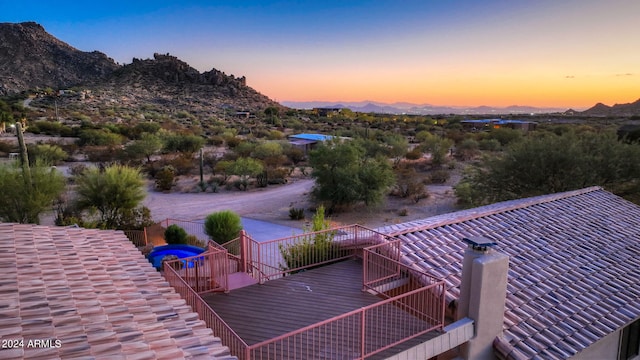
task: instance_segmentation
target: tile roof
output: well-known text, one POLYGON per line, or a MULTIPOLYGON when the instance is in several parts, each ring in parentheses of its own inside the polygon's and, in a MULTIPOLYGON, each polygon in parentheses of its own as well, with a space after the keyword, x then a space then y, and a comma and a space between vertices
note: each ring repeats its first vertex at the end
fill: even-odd
POLYGON ((229 359, 228 351, 184 301, 120 231, 110 231, 20 224, 0 223, 0 338, 24 341, 18 348, 0 350, 0 358, 7 359, 38 358, 43 359, 95 358, 168 359, 229 359), (36 348, 34 340, 50 341, 36 348))
POLYGON ((485 236, 498 242, 497 250, 510 256, 503 341, 514 358, 528 358, 563 359, 578 353, 600 339, 640 317, 640 207, 598 187, 505 202, 433 217, 428 219, 383 227, 379 231, 398 236, 403 241, 403 261, 445 279, 452 299, 459 296, 463 254, 466 246, 460 239, 470 236, 485 236))

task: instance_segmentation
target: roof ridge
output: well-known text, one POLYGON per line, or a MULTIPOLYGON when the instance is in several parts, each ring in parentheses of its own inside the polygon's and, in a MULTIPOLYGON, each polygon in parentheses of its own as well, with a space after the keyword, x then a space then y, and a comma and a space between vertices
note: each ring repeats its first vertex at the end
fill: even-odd
POLYGON ((563 192, 505 201, 474 208, 462 210, 434 216, 420 220, 406 223, 407 227, 393 230, 390 226, 375 229, 390 236, 397 236, 408 233, 420 231, 466 221, 478 218, 483 217, 536 205, 555 201, 585 194, 591 192, 603 190, 599 185, 585 188, 563 192))

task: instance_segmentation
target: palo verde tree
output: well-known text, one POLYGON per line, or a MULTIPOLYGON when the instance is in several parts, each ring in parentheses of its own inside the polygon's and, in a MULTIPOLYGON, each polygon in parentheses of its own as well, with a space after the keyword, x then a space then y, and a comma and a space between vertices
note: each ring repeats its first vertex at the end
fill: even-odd
POLYGON ((64 176, 59 172, 37 161, 29 169, 29 176, 26 177, 22 167, 17 163, 0 165, 0 210, 0 217, 1 221, 24 223, 39 223, 40 214, 50 209, 54 200, 59 197, 64 189, 65 183, 64 176))
POLYGON ((254 177, 258 175, 263 172, 264 168, 261 161, 251 158, 241 157, 234 161, 229 164, 226 170, 229 174, 236 175, 240 177, 239 185, 242 190, 247 190, 249 178, 254 177))
POLYGON ((146 195, 143 177, 138 169, 120 165, 113 165, 106 168, 102 171, 96 167, 88 169, 76 178, 77 190, 76 188, 78 206, 82 209, 96 209, 100 214, 100 218, 101 226, 107 228, 117 228, 119 224, 119 219, 125 214, 137 208, 146 195))
POLYGON ((548 134, 538 137, 529 137, 519 142, 511 144, 503 154, 484 158, 479 165, 469 168, 464 178, 455 188, 456 194, 461 203, 472 206, 525 197, 572 190, 597 185, 622 196, 637 198, 640 193, 640 154, 640 146, 619 141, 613 133, 603 133, 587 132, 579 134, 569 132, 562 135, 548 134))
POLYGON ((375 205, 382 201, 385 193, 394 182, 394 175, 390 163, 386 158, 380 157, 372 158, 367 156, 364 148, 356 142, 330 142, 310 152, 310 164, 313 169, 312 175, 315 179, 315 186, 313 190, 313 195, 319 202, 325 202, 329 204, 328 210, 333 211, 341 207, 349 206, 362 201, 367 205, 375 205))
POLYGON ((158 136, 154 134, 146 133, 146 132, 141 134, 140 139, 134 141, 129 144, 125 147, 125 151, 128 156, 135 159, 145 157, 147 162, 151 162, 151 156, 157 153, 162 149, 163 145, 162 139, 158 136))

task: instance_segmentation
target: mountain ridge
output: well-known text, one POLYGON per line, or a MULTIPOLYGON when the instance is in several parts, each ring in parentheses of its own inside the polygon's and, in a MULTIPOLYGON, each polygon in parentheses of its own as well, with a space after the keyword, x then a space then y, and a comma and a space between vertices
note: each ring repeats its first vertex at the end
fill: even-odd
MULTIPOLYGON (((184 110, 205 117, 225 112, 229 109, 259 111, 271 106, 283 107, 247 85, 245 77, 236 77, 214 69, 202 73, 171 54, 155 54, 149 59, 133 59, 132 63, 120 65, 106 55, 98 51, 88 52, 81 51, 47 33, 44 27, 34 22, 19 23, 0 23, 0 95, 8 95, 30 90, 50 88, 60 90, 76 87, 83 91, 87 90, 92 96, 81 98, 89 104, 101 108, 110 107, 114 102, 128 108, 140 108, 152 103, 157 110, 172 112, 184 110)), ((58 99, 58 104, 63 106, 76 100, 66 97, 58 99)))
POLYGON ((640 98, 634 102, 622 104, 614 104, 613 106, 609 106, 602 103, 598 103, 592 107, 582 112, 580 114, 591 116, 603 117, 612 116, 636 116, 640 115, 640 98))

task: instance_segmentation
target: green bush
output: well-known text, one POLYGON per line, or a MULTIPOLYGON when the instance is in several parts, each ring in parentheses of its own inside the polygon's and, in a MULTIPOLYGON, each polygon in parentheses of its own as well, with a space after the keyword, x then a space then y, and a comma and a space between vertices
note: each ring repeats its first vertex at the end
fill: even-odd
POLYGON ((242 229, 241 219, 239 215, 232 211, 228 210, 218 211, 207 216, 205 220, 204 227, 205 233, 213 240, 220 244, 225 243, 238 237, 240 232, 242 229))
POLYGON ((168 226, 164 233, 164 237, 166 242, 171 245, 176 244, 186 244, 188 235, 185 230, 181 227, 177 225, 173 224, 173 225, 168 226))

